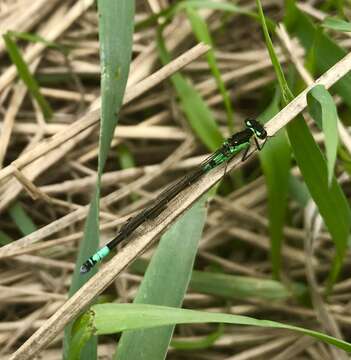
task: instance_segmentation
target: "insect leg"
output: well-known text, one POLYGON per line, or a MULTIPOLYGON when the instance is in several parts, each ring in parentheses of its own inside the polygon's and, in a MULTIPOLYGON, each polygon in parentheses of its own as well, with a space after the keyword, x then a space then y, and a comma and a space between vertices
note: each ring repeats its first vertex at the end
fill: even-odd
POLYGON ((248 154, 250 148, 250 144, 245 150, 244 152, 241 160, 242 162, 246 160, 252 155, 254 151, 252 151, 252 152, 248 154))

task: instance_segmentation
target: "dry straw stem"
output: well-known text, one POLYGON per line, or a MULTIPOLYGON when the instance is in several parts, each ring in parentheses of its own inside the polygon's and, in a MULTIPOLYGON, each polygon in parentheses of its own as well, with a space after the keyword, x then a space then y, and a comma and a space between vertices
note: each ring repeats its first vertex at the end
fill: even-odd
MULTIPOLYGON (((50 139, 40 144, 11 163, 11 164, 0 171, 0 181, 8 176, 13 174, 16 168, 20 169, 59 146, 83 131, 98 123, 100 116, 100 109, 96 109, 87 114, 67 128, 51 137, 50 139)), ((176 59, 137 84, 127 88, 123 102, 123 104, 126 104, 155 86, 185 66, 208 51, 210 47, 202 43, 200 43, 180 56, 176 59)))
MULTIPOLYGON (((305 67, 300 59, 297 55, 297 49, 290 38, 288 33, 285 28, 283 24, 279 24, 281 25, 277 28, 277 33, 281 41, 296 69, 305 83, 305 84, 309 85, 313 84, 313 78, 305 67)), ((342 142, 348 150, 351 154, 351 139, 350 135, 345 127, 339 118, 337 124, 340 138, 342 142)), ((342 101, 340 97, 334 97, 336 105, 342 101)))
MULTIPOLYGON (((10 360, 21 360, 30 359, 57 337, 67 323, 71 321, 103 291, 117 276, 121 272, 155 240, 186 210, 200 197, 222 178, 225 169, 223 166, 213 170, 196 184, 180 194, 158 218, 150 222, 136 232, 129 243, 120 251, 93 277, 68 300, 62 306, 57 312, 53 315, 11 356, 10 360)), ((330 69, 313 84, 306 89, 272 119, 268 122, 266 127, 269 135, 273 135, 301 112, 306 106, 306 94, 315 84, 321 84, 328 88, 351 70, 351 52, 330 69)), ((231 170, 236 166, 240 166, 241 162, 240 158, 236 158, 227 165, 227 170, 231 170)))
MULTIPOLYGON (((323 296, 319 289, 317 279, 316 269, 309 259, 314 256, 314 252, 316 247, 318 237, 322 231, 323 223, 323 218, 319 215, 317 205, 312 201, 309 202, 304 212, 304 221, 306 229, 306 236, 304 240, 304 248, 307 256, 306 267, 306 275, 310 289, 312 304, 317 313, 317 317, 323 328, 328 334, 338 338, 343 338, 339 325, 329 310, 323 299, 323 296)), ((330 351, 334 359, 345 360, 349 359, 348 355, 343 351, 332 346, 330 346, 330 351)))
POLYGON ((58 0, 53 0, 49 1, 45 0, 41 0, 32 2, 26 0, 21 2, 14 2, 14 8, 11 9, 8 16, 4 16, 1 20, 0 37, 0 53, 3 53, 5 49, 5 45, 2 36, 6 31, 11 30, 18 32, 25 32, 29 31, 38 24, 51 13, 56 6, 60 1, 58 0), (25 8, 25 11, 22 10, 25 8))
MULTIPOLYGON (((45 41, 54 41, 76 21, 88 8, 94 4, 94 0, 77 1, 72 7, 67 10, 67 5, 63 4, 53 15, 38 34, 47 40, 45 41)), ((34 44, 35 45, 30 44, 24 54, 24 59, 28 65, 30 64, 46 49, 47 45, 39 42, 34 44)), ((0 92, 4 90, 17 76, 17 71, 15 65, 12 65, 1 74, 0 79, 0 92)))
MULTIPOLYGON (((94 124, 98 122, 99 116, 97 110, 87 115, 73 124, 62 129, 48 141, 44 141, 32 150, 27 152, 16 160, 8 167, 0 171, 0 180, 2 175, 6 176, 7 173, 15 173, 16 167, 21 169, 23 175, 27 177, 29 181, 33 181, 40 173, 44 171, 66 153, 87 136, 94 127, 89 124, 83 124, 87 116, 94 124), (80 128, 88 127, 91 126, 85 131, 79 132, 80 128), (77 133, 70 140, 66 139, 77 133), (52 146, 54 150, 49 151, 52 146), (70 134, 68 137, 63 134, 70 134), (77 131, 73 131, 75 126, 77 131)), ((208 46, 203 44, 198 45, 152 75, 135 85, 128 87, 124 102, 127 103, 159 83, 166 78, 201 55, 208 50, 208 46)), ((0 201, 0 213, 16 198, 23 187, 14 179, 3 185, 4 191, 0 201)))
MULTIPOLYGON (((205 53, 210 47, 201 43, 185 53, 144 80, 135 85, 127 89, 124 101, 125 104, 156 85, 177 71, 205 53)), ((4 246, 0 249, 0 258, 8 257, 14 255, 17 251, 22 249, 28 245, 38 241, 44 236, 48 236, 53 232, 53 228, 57 230, 62 226, 66 226, 69 218, 71 222, 83 219, 86 215, 88 207, 83 207, 75 211, 39 230, 11 244, 4 246)), ((27 153, 33 153, 30 157, 30 161, 40 161, 39 157, 46 154, 49 150, 60 144, 68 138, 73 136, 72 132, 78 128, 84 129, 88 122, 90 127, 99 121, 99 110, 94 110, 77 122, 51 138, 48 142, 42 144, 27 153)), ((16 173, 16 167, 10 165, 12 174, 16 173)), ((77 137, 82 136, 82 133, 76 133, 77 137)), ((10 193, 14 193, 14 189, 10 189, 10 193)), ((60 146, 66 146, 67 142, 60 146)), ((2 203, 0 200, 0 210, 2 203)), ((15 186, 21 186, 16 183, 15 186)), ((17 161, 23 157, 21 157, 16 160, 17 161)), ((25 161, 21 160, 22 164, 25 161)))

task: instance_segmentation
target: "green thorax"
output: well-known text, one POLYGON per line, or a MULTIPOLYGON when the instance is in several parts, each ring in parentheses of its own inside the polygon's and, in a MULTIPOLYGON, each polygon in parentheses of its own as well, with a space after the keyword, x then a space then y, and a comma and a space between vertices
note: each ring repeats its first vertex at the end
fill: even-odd
POLYGON ((250 145, 250 142, 246 142, 233 146, 229 146, 226 152, 220 152, 216 155, 206 164, 205 163, 204 169, 205 171, 209 171, 223 163, 231 159, 232 157, 243 149, 250 145))

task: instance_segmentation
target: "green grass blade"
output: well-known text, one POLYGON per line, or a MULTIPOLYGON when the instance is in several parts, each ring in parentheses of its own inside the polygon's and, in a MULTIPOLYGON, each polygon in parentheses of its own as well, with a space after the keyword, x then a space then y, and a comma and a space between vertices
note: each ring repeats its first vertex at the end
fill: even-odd
MULTIPOLYGON (((314 65, 319 75, 325 72, 337 62, 343 58, 348 53, 339 46, 329 37, 316 27, 310 19, 302 12, 297 8, 294 0, 286 0, 286 13, 285 24, 291 34, 297 36, 305 50, 308 51, 313 47, 314 53, 314 65)), ((351 91, 351 74, 349 73, 343 77, 331 88, 331 92, 335 91, 339 95, 340 95, 346 104, 351 108, 351 99, 350 95, 351 91)))
MULTIPOLYGON (((315 142, 302 116, 298 116, 294 121, 290 122, 287 127, 289 139, 294 153, 295 158, 303 176, 312 197, 318 207, 320 213, 332 237, 336 247, 336 254, 330 274, 329 279, 329 289, 337 278, 347 249, 347 245, 351 223, 351 211, 344 193, 334 177, 333 177, 330 188, 328 182, 328 171, 326 162, 324 157, 318 146, 315 142)), ((264 31, 266 42, 272 62, 278 78, 281 91, 284 95, 283 100, 285 104, 292 99, 292 94, 287 84, 270 39, 269 34, 264 19, 262 8, 259 0, 256 0, 262 20, 262 24, 264 31)), ((292 10, 291 3, 289 9, 292 10)))
POLYGON ((4 231, 0 230, 0 246, 3 246, 8 244, 12 242, 13 240, 10 236, 5 233, 4 231))
POLYGON ((213 42, 208 28, 206 23, 196 10, 190 6, 186 6, 186 12, 191 24, 194 33, 199 42, 203 42, 211 46, 211 49, 207 52, 206 57, 211 71, 217 83, 218 88, 222 96, 224 104, 226 109, 228 127, 231 134, 233 131, 233 112, 231 104, 231 100, 228 92, 222 79, 221 73, 218 67, 216 59, 214 53, 213 48, 213 42))
POLYGON ((117 123, 117 114, 121 106, 128 76, 131 53, 133 28, 134 14, 134 2, 125 0, 117 2, 111 0, 99 2, 100 23, 99 25, 101 50, 101 66, 102 70, 101 89, 102 102, 101 109, 101 126, 99 146, 99 155, 98 176, 96 189, 85 226, 85 234, 80 249, 74 279, 77 280, 77 286, 72 285, 73 292, 81 286, 88 278, 80 276, 79 272, 79 268, 82 262, 96 250, 98 245, 98 222, 100 186, 100 179, 109 150, 115 127, 117 123), (116 23, 116 16, 124 20, 116 23))
MULTIPOLYGON (((121 168, 124 169, 131 168, 136 166, 135 160, 132 154, 129 149, 125 144, 120 144, 117 149, 118 157, 118 161, 121 168)), ((129 196, 132 201, 136 201, 139 197, 137 194, 133 193, 129 196)))
POLYGON ((292 146, 297 163, 302 173, 307 186, 312 197, 318 207, 320 213, 332 237, 336 247, 337 252, 332 271, 330 275, 330 285, 336 280, 341 264, 346 252, 348 239, 351 226, 351 215, 350 208, 344 193, 334 177, 332 179, 330 187, 328 181, 328 169, 323 155, 318 146, 315 142, 305 122, 300 117, 288 125, 288 133, 290 142, 292 146))
MULTIPOLYGON (((267 320, 260 320, 245 316, 191 310, 152 305, 140 304, 117 304, 103 304, 95 305, 91 308, 94 313, 94 326, 98 335, 111 334, 122 331, 156 327, 174 324, 205 323, 224 323, 240 325, 246 325, 271 328, 286 329, 294 331, 304 335, 307 335, 337 347, 347 352, 351 352, 351 344, 347 342, 322 333, 304 328, 267 320)), ((134 345, 139 347, 139 344, 134 345)))
POLYGON ((75 290, 81 286, 88 278, 79 275, 79 268, 82 262, 96 250, 98 245, 98 222, 100 186, 100 180, 104 165, 107 158, 111 142, 117 122, 117 114, 121 106, 129 72, 129 65, 131 57, 132 40, 134 16, 134 2, 125 0, 117 2, 111 0, 99 2, 100 23, 99 25, 101 50, 101 66, 102 70, 101 89, 102 102, 101 109, 101 126, 99 146, 99 155, 98 176, 96 188, 86 223, 84 235, 78 258, 74 279, 77 279, 77 286, 72 286, 75 290), (116 16, 124 20, 116 23, 116 16))
MULTIPOLYGON (((178 11, 189 7, 200 9, 212 9, 226 12, 234 14, 239 14, 248 16, 256 21, 260 21, 260 17, 257 13, 250 11, 241 6, 239 6, 229 2, 221 1, 222 2, 207 0, 188 0, 180 2, 177 9, 178 11)), ((274 30, 276 24, 271 20, 267 18, 267 25, 270 30, 274 30)))
POLYGON ((338 129, 337 131, 338 116, 336 107, 332 97, 326 89, 321 85, 317 85, 308 93, 307 97, 308 107, 310 114, 323 130, 325 141, 326 153, 328 169, 328 183, 330 184, 333 177, 335 164, 337 155, 338 141, 338 129))
POLYGON ((271 245, 270 252, 273 276, 275 279, 279 279, 281 270, 282 262, 281 251, 284 237, 283 230, 286 220, 288 201, 289 178, 291 163, 291 150, 284 131, 277 133, 275 138, 271 140, 260 157, 268 192, 268 204, 269 230, 271 245))
POLYGON ((292 175, 289 178, 289 192, 291 197, 298 203, 301 208, 304 208, 307 204, 311 197, 307 187, 305 183, 301 181, 296 177, 292 175))
POLYGON ((218 329, 208 335, 196 340, 191 339, 182 341, 180 340, 172 340, 170 346, 177 350, 193 350, 206 349, 210 347, 223 335, 224 331, 224 326, 223 324, 219 324, 218 329))
MULTIPOLYGON (((129 72, 129 66, 131 58, 133 29, 134 21, 134 1, 126 0, 117 1, 111 0, 98 0, 99 18, 99 33, 101 68, 101 121, 99 145, 99 152, 98 175, 96 187, 90 206, 88 215, 84 229, 84 237, 80 245, 75 269, 70 290, 70 296, 87 281, 90 277, 94 275, 94 270, 83 277, 79 272, 80 265, 91 255, 95 252, 99 244, 99 211, 100 185, 101 177, 110 147, 111 142, 117 122, 117 115, 121 106, 129 72)), ((83 351, 83 359, 96 359, 96 345, 93 340, 83 351)), ((66 328, 65 335, 65 343, 64 350, 66 357, 72 340, 71 333, 71 325, 66 328)))
MULTIPOLYGON (((337 278, 348 246, 348 242, 351 225, 351 211, 344 193, 334 177, 331 181, 330 187, 328 180, 328 168, 324 157, 318 146, 315 142, 301 116, 298 119, 288 125, 288 133, 295 157, 310 193, 317 206, 332 237, 336 247, 336 255, 334 259, 333 266, 329 276, 329 291, 337 278)), ((297 8, 294 1, 287 0, 287 8, 286 21, 287 27, 297 35, 305 48, 309 50, 313 45, 314 49, 314 65, 320 72, 324 72, 331 66, 345 55, 345 51, 336 45, 333 41, 320 31, 316 29, 310 19, 297 8)), ((351 92, 351 75, 346 75, 335 84, 333 88, 343 99, 351 107, 351 99, 349 95, 351 92)))
POLYGON ((82 352, 84 348, 89 341, 89 339, 93 337, 95 329, 94 330, 93 322, 94 318, 92 312, 88 311, 78 318, 75 322, 72 328, 72 335, 73 333, 72 342, 72 346, 69 348, 69 352, 67 356, 67 360, 78 360, 82 359, 82 352))
POLYGON ((131 168, 136 166, 135 160, 132 154, 129 149, 125 144, 120 144, 122 145, 119 145, 117 150, 118 156, 119 164, 122 169, 126 169, 131 168))
POLYGON ((64 46, 55 42, 49 41, 37 34, 36 34, 25 32, 8 31, 8 34, 12 37, 18 39, 24 40, 33 43, 41 43, 48 47, 49 48, 56 49, 64 53, 68 53, 68 49, 64 46))
MULTIPOLYGON (((268 206, 269 228, 271 247, 270 251, 273 275, 275 279, 279 279, 282 264, 281 257, 281 251, 283 239, 283 229, 285 222, 288 203, 288 197, 289 181, 291 162, 291 151, 284 130, 276 134, 275 137, 268 140, 263 150, 259 154, 262 167, 265 177, 268 193, 268 206)), ((279 111, 280 96, 276 95, 270 105, 262 115, 257 119, 264 123, 275 115, 279 111)))
MULTIPOLYGON (((202 142, 212 151, 218 148, 224 140, 220 132, 213 115, 205 102, 200 95, 194 88, 194 87, 187 82, 181 74, 176 74, 171 77, 172 83, 176 91, 180 101, 180 105, 186 116, 192 129, 202 142)), ((161 59, 164 64, 170 62, 170 57, 164 43, 161 30, 158 31, 158 46, 161 59)))
POLYGON ((244 8, 229 2, 222 2, 207 0, 188 0, 181 2, 179 5, 180 8, 186 8, 191 7, 195 8, 210 9, 220 10, 235 13, 249 15, 254 15, 255 13, 244 9, 244 8))
POLYGON ((20 203, 21 202, 15 202, 8 210, 9 214, 13 221, 17 226, 23 235, 25 236, 37 230, 37 227, 32 220, 25 211, 23 207, 20 203))
POLYGON ((260 0, 256 0, 258 11, 258 15, 259 15, 265 39, 267 49, 269 53, 279 84, 283 102, 286 106, 293 98, 293 96, 286 81, 285 76, 281 67, 272 42, 269 33, 262 7, 260 0))
POLYGON ((345 32, 351 32, 351 23, 347 21, 338 18, 332 17, 328 17, 323 21, 322 25, 323 27, 338 31, 345 32))
MULTIPOLYGON (((165 9, 142 20, 135 25, 137 30, 140 30, 146 27, 150 27, 158 24, 159 18, 164 22, 170 21, 176 14, 190 7, 196 9, 209 9, 221 11, 232 14, 238 14, 247 16, 255 20, 255 21, 259 21, 259 17, 256 13, 246 9, 247 8, 233 4, 229 2, 222 2, 207 0, 188 0, 175 3, 169 6, 165 9)), ((271 19, 267 19, 267 25, 270 30, 274 30, 276 25, 271 19)))
POLYGON ((5 43, 6 49, 14 65, 16 66, 18 74, 27 87, 29 92, 36 101, 40 108, 42 112, 45 119, 48 120, 52 117, 52 110, 49 104, 40 92, 40 88, 37 82, 31 73, 28 66, 23 58, 19 49, 16 43, 12 38, 11 33, 7 33, 3 35, 3 37, 5 43))
POLYGON ((190 288, 194 291, 215 296, 220 296, 229 299, 250 299, 274 301, 291 299, 293 296, 297 297, 301 297, 306 294, 306 287, 301 284, 294 284, 291 290, 278 281, 244 276, 237 276, 221 273, 204 272, 200 271, 194 271, 190 283, 190 288))
MULTIPOLYGON (((283 230, 288 203, 289 174, 290 170, 291 152, 284 133, 278 133, 275 138, 270 140, 260 158, 267 183, 269 200, 268 206, 269 218, 270 222, 269 227, 271 242, 271 259, 273 272, 273 276, 278 280, 281 267, 281 251, 283 236, 283 230), (277 187, 281 190, 277 193, 277 187)), ((287 104, 294 98, 291 92, 280 64, 270 37, 260 0, 256 0, 259 15, 265 39, 266 44, 278 81, 282 98, 283 105, 287 104)), ((278 110, 278 103, 274 101, 264 116, 267 120, 275 114, 278 110)))
MULTIPOLYGON (((303 284, 297 283, 288 288, 279 281, 245 276, 237 276, 223 273, 200 271, 193 271, 189 286, 193 291, 216 296, 220 296, 229 299, 247 299, 270 300, 285 300, 290 299, 293 297, 302 297, 306 295, 306 288, 303 284)), ((147 264, 145 260, 137 259, 131 266, 131 270, 139 274, 144 274, 147 264)))
MULTIPOLYGON (((153 257, 148 267, 142 283, 134 302, 138 304, 142 303, 173 306, 177 307, 181 306, 185 294, 188 286, 192 271, 194 261, 204 225, 206 216, 204 198, 199 201, 168 230, 161 240, 156 252, 153 257)), ((143 358, 145 360, 161 359, 165 357, 174 328, 174 325, 160 328, 125 332, 122 336, 118 346, 118 352, 114 359, 123 360, 125 359, 130 360, 143 358)))

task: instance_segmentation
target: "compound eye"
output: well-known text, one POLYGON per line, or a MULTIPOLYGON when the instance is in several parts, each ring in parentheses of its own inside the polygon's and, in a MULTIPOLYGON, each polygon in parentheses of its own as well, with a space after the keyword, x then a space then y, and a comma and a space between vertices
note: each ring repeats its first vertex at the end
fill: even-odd
POLYGON ((245 122, 246 126, 250 127, 251 125, 252 127, 252 124, 250 120, 246 120, 245 122))
POLYGON ((260 132, 257 132, 257 136, 261 139, 265 139, 267 136, 267 132, 264 130, 260 132))

